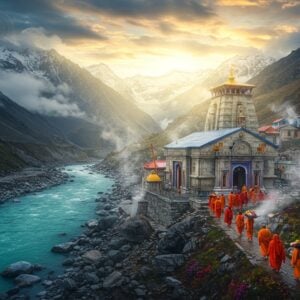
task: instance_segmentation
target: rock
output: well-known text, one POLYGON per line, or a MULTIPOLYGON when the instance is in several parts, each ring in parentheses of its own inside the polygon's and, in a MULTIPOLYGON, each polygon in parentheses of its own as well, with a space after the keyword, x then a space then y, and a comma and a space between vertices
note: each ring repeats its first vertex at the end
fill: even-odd
POLYGON ((109 243, 110 248, 117 250, 121 248, 121 247, 127 243, 127 241, 123 238, 116 238, 112 239, 109 243))
POLYGON ((288 224, 284 224, 282 228, 282 232, 286 232, 290 230, 290 225, 288 224))
POLYGON ((140 274, 144 277, 147 277, 152 271, 152 269, 146 266, 142 266, 140 270, 140 274))
POLYGON ((35 268, 31 263, 24 261, 19 261, 8 266, 1 274, 4 277, 15 277, 21 274, 32 274, 35 268))
POLYGON ((178 287, 182 286, 182 282, 173 277, 169 276, 165 278, 165 281, 168 286, 173 287, 178 287))
POLYGON ((142 297, 146 296, 146 293, 144 289, 143 289, 138 288, 134 289, 135 293, 138 297, 142 297))
POLYGON ((75 281, 71 278, 67 278, 63 280, 63 285, 65 289, 70 291, 75 290, 77 289, 77 285, 75 281))
POLYGON ((109 216, 109 212, 102 210, 98 210, 97 212, 96 210, 96 214, 103 217, 104 216, 109 216))
POLYGON ((15 278, 15 282, 21 287, 25 287, 33 285, 33 284, 38 282, 42 279, 38 276, 29 274, 23 274, 19 275, 15 278))
POLYGON ((278 223, 272 223, 269 228, 272 233, 278 233, 279 225, 278 223))
POLYGON ((97 273, 91 272, 93 273, 85 273, 85 279, 91 284, 95 284, 99 283, 100 279, 99 281, 99 277, 95 274, 97 273))
POLYGON ((171 272, 175 270, 177 268, 184 264, 185 259, 183 254, 166 254, 162 255, 159 255, 155 257, 153 262, 157 269, 163 272, 171 272))
POLYGON ((124 245, 119 249, 124 252, 128 252, 131 248, 131 246, 127 244, 125 245, 124 245))
POLYGON ((194 252, 197 248, 197 242, 196 238, 193 238, 187 242, 184 246, 182 252, 183 253, 187 253, 194 252))
POLYGON ((118 221, 118 217, 113 215, 114 216, 107 216, 100 219, 99 219, 98 223, 98 227, 96 227, 100 230, 106 230, 110 228, 118 221))
POLYGON ((123 282, 124 278, 122 277, 122 273, 118 272, 119 271, 114 271, 104 279, 103 286, 105 288, 112 288, 120 286, 123 282))
POLYGON ((98 226, 98 222, 95 220, 91 220, 87 222, 87 227, 91 229, 92 228, 94 228, 98 226))
POLYGON ((62 265, 65 266, 69 266, 73 265, 74 261, 74 259, 70 258, 68 258, 62 262, 62 265))
POLYGON ((150 237, 153 231, 153 230, 150 224, 146 219, 138 217, 133 217, 135 218, 131 218, 122 225, 120 230, 122 235, 127 241, 134 242, 141 242, 150 237))
POLYGON ((226 254, 220 261, 221 263, 225 263, 229 261, 230 259, 231 261, 231 257, 230 256, 226 254))
POLYGON ((110 250, 107 254, 111 260, 113 260, 115 262, 120 262, 118 261, 122 260, 123 256, 123 252, 122 254, 119 250, 110 250))
POLYGON ((42 291, 38 293, 37 296, 38 297, 42 298, 46 296, 47 292, 46 291, 42 291))
POLYGON ((68 243, 64 243, 56 245, 52 247, 51 251, 57 253, 67 253, 71 251, 75 245, 75 243, 71 242, 66 242, 68 243))
POLYGON ((48 287, 52 285, 54 283, 50 280, 45 280, 41 283, 45 286, 48 287))
POLYGON ((158 243, 158 251, 161 253, 166 253, 164 254, 171 253, 180 253, 182 252, 185 245, 186 241, 183 235, 180 234, 173 230, 169 230, 165 235, 158 243))
POLYGON ((86 252, 85 252, 82 257, 82 259, 86 262, 94 264, 99 262, 102 257, 102 255, 100 251, 96 250, 91 250, 86 252))

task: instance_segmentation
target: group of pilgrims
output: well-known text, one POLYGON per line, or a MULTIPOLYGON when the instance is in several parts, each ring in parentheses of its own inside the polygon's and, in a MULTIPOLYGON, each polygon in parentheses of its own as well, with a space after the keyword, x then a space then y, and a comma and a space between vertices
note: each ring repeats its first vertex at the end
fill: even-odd
MULTIPOLYGON (((259 201, 267 200, 269 198, 256 186, 249 189, 244 185, 239 193, 230 192, 226 198, 224 194, 218 195, 214 193, 209 195, 209 207, 212 213, 219 220, 224 213, 224 221, 230 228, 235 215, 235 223, 237 232, 240 238, 245 230, 247 238, 250 243, 253 239, 254 229, 254 219, 257 217, 255 211, 248 209, 243 215, 242 208, 249 208, 249 204, 255 205, 259 201)), ((258 241, 261 255, 265 260, 269 259, 269 263, 271 267, 275 272, 279 272, 281 266, 286 260, 286 254, 284 246, 278 234, 273 234, 267 226, 263 224, 257 234, 258 241)), ((294 269, 294 277, 298 282, 300 279, 300 240, 295 240, 297 241, 290 243, 293 248, 291 264, 294 269)))

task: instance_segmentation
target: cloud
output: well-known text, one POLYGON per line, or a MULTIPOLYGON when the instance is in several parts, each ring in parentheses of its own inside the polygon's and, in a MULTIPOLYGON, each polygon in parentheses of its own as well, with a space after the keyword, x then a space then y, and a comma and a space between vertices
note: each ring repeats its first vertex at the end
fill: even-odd
POLYGON ((62 116, 85 117, 84 113, 80 111, 77 105, 73 103, 71 103, 69 98, 71 91, 67 84, 63 84, 55 87, 48 81, 36 78, 32 75, 27 73, 16 73, 1 71, 0 74, 0 90, 11 99, 23 107, 31 111, 47 115, 58 116, 62 116))
POLYGON ((13 0, 8 1, 0 1, 0 10, 6 17, 8 26, 13 27, 10 31, 17 33, 25 29, 33 27, 40 27, 44 28, 48 34, 55 34, 61 38, 70 40, 74 39, 95 40, 105 40, 108 38, 100 33, 95 31, 84 23, 81 23, 79 19, 75 16, 67 13, 58 5, 61 1, 31 0, 32 1, 13 0))
POLYGON ((171 16, 177 19, 186 20, 198 18, 197 19, 209 18, 215 15, 215 14, 211 6, 209 5, 210 1, 188 0, 146 0, 104 0, 96 1, 98 0, 79 0, 75 2, 70 0, 65 2, 69 7, 74 9, 76 7, 89 12, 94 13, 98 12, 116 16, 124 17, 147 18, 157 18, 163 16, 171 16))

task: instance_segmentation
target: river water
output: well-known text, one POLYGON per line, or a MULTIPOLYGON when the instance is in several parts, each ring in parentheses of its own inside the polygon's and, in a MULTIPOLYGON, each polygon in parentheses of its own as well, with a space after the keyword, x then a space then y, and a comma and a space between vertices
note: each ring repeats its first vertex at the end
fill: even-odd
MULTIPOLYGON (((61 262, 66 258, 60 254, 55 254, 50 251, 53 245, 60 243, 66 242, 82 232, 81 224, 95 216, 96 198, 98 192, 105 192, 109 190, 113 183, 112 179, 105 178, 102 174, 91 173, 87 165, 76 165, 66 167, 66 172, 71 176, 74 181, 33 194, 28 195, 18 198, 19 203, 11 201, 7 202, 0 207, 0 272, 9 264, 22 260, 43 265, 46 269, 42 273, 42 275, 53 270, 56 273, 62 272, 61 262)), ((0 292, 4 292, 13 286, 13 281, 4 279, 0 275, 0 292)))

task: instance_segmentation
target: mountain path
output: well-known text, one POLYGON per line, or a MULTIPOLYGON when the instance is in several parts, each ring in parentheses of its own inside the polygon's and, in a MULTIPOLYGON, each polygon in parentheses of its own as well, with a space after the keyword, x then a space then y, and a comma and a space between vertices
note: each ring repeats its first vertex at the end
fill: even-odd
MULTIPOLYGON (((261 266, 270 273, 273 273, 274 278, 277 278, 283 282, 291 289, 297 292, 297 297, 300 297, 300 282, 298 282, 294 279, 293 272, 294 272, 289 258, 286 258, 286 262, 282 264, 279 274, 274 272, 269 265, 269 261, 265 259, 261 256, 257 238, 254 234, 252 242, 248 241, 246 235, 245 230, 240 238, 236 230, 235 220, 233 219, 232 225, 229 227, 223 222, 223 213, 220 219, 215 218, 216 225, 224 231, 225 233, 235 244, 247 257, 252 264, 261 266)), ((210 213, 211 217, 214 214, 210 213)))

